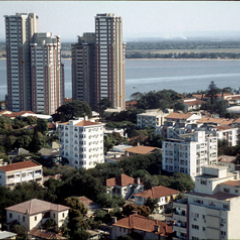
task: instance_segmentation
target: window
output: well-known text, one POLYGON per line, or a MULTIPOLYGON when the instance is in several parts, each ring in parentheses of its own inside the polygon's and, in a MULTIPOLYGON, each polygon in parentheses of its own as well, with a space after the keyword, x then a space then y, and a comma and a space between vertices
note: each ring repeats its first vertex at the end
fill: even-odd
POLYGON ((230 208, 229 207, 227 204, 223 204, 223 208, 226 209, 230 208))
POLYGON ((226 232, 225 231, 221 231, 221 235, 224 236, 226 236, 226 232))
POLYGON ((192 225, 192 229, 194 229, 199 230, 199 226, 197 225, 192 225))
POLYGON ((230 191, 230 189, 226 188, 225 188, 222 190, 226 193, 229 193, 230 191))
POLYGON ((25 216, 23 216, 23 222, 25 222, 25 216))
POLYGON ((37 221, 37 216, 36 217, 35 215, 34 220, 37 221))
POLYGON ((53 218, 55 218, 55 213, 53 213, 53 218))
POLYGON ((192 239, 193 240, 199 240, 199 238, 193 236, 192 239))
POLYGON ((10 213, 9 216, 9 218, 12 218, 12 213, 10 213))
POLYGON ((62 217, 66 216, 64 215, 66 214, 62 213, 62 217))
POLYGON ((209 205, 211 206, 215 206, 215 203, 211 201, 209 201, 209 205))
POLYGON ((202 231, 205 231, 205 227, 202 227, 202 231))
POLYGON ((207 180, 205 180, 201 179, 201 183, 200 181, 201 185, 207 185, 207 180))
POLYGON ((205 219, 205 215, 202 215, 202 219, 205 219))

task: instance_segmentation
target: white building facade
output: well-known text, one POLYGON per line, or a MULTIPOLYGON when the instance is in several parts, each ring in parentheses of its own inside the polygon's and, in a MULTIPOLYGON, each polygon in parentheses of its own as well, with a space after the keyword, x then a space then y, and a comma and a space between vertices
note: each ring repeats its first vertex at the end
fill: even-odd
POLYGON ((212 136, 207 136, 204 131, 197 131, 189 134, 180 135, 179 139, 166 139, 162 144, 162 169, 168 172, 179 172, 187 174, 194 178, 201 173, 201 167, 205 165, 210 164, 217 163, 217 138, 212 136))
POLYGON ((68 159, 69 163, 72 167, 79 168, 83 168, 87 169, 95 167, 97 163, 104 163, 104 136, 103 132, 104 124, 102 123, 97 123, 85 120, 87 118, 82 118, 77 120, 71 120, 65 123, 59 123, 58 127, 59 133, 60 152, 59 153, 60 157, 64 157, 68 159))

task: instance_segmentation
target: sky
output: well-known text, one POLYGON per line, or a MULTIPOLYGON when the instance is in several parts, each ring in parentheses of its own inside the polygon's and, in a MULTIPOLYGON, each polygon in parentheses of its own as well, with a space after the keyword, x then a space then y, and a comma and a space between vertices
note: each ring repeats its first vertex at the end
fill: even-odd
POLYGON ((60 35, 62 40, 69 41, 67 40, 77 41, 77 35, 81 35, 84 32, 94 32, 94 16, 99 13, 113 13, 117 16, 121 16, 123 20, 123 35, 125 40, 130 38, 143 37, 164 37, 169 38, 176 35, 184 37, 187 32, 205 32, 228 31, 235 31, 240 33, 240 5, 238 1, 224 1, 220 2, 216 1, 182 1, 178 2, 168 1, 167 2, 157 1, 72 1, 0 1, 0 14, 2 17, 0 23, 0 40, 5 41, 5 30, 4 15, 13 15, 17 12, 22 13, 28 13, 33 12, 37 14, 39 18, 38 23, 39 32, 51 32, 55 35, 60 35))

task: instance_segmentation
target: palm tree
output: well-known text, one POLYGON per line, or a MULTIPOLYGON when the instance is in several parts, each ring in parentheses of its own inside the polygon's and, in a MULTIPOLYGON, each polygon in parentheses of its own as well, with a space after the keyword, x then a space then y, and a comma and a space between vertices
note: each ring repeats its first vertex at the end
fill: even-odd
POLYGON ((224 93, 228 92, 232 92, 232 88, 230 87, 227 87, 220 89, 222 94, 222 99, 224 97, 224 93))

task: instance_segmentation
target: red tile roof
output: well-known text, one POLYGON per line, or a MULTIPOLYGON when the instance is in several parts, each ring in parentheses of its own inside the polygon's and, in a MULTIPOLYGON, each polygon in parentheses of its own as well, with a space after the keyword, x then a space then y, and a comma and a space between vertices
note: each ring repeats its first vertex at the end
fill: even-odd
POLYGON ((173 195, 181 193, 179 191, 169 188, 162 186, 157 186, 139 193, 135 194, 134 195, 134 196, 146 198, 150 198, 155 199, 159 198, 173 195))
POLYGON ((168 237, 169 236, 173 233, 172 228, 172 226, 169 226, 165 223, 157 220, 149 219, 145 217, 135 214, 133 215, 131 215, 128 217, 121 219, 114 224, 113 225, 113 226, 117 226, 129 229, 135 229, 148 232, 151 232, 159 235, 168 237), (159 226, 159 231, 157 232, 155 232, 155 225, 159 226))
POLYGON ((194 101, 184 102, 183 103, 189 106, 200 105, 204 103, 204 101, 200 100, 192 100, 194 101))
POLYGON ((182 119, 186 120, 187 119, 193 115, 192 113, 185 113, 187 114, 183 113, 178 113, 174 112, 172 113, 171 113, 164 118, 169 119, 182 119))
POLYGON ((48 129, 56 129, 56 125, 52 123, 49 122, 48 125, 48 129))
POLYGON ((193 192, 189 192, 185 194, 187 195, 196 196, 205 197, 213 199, 228 201, 232 198, 239 197, 236 195, 220 192, 218 192, 212 195, 200 193, 193 192))
POLYGON ((114 186, 126 186, 130 184, 134 184, 135 183, 135 179, 124 174, 121 174, 121 175, 115 178, 111 178, 106 180, 106 185, 107 187, 114 186))
POLYGON ((10 164, 6 166, 1 166, 0 169, 1 170, 5 172, 13 171, 21 169, 33 167, 40 166, 42 165, 38 163, 31 160, 30 160, 28 161, 27 161, 15 163, 10 164))
POLYGON ((88 206, 94 203, 93 201, 84 196, 79 196, 81 197, 78 197, 81 202, 82 202, 87 206, 88 206))
MULTIPOLYGON (((194 97, 198 99, 202 99, 202 94, 193 94, 194 97)), ((231 93, 224 93, 223 95, 224 97, 227 96, 234 95, 231 93)), ((222 94, 220 93, 218 94, 216 94, 216 98, 222 98, 222 94)), ((209 98, 211 97, 207 96, 207 94, 203 94, 203 98, 209 98)))
POLYGON ((30 235, 43 239, 66 239, 66 238, 59 234, 52 232, 41 229, 42 230, 35 228, 34 228, 29 232, 29 236, 30 235))
POLYGON ((16 117, 21 116, 26 113, 29 113, 34 114, 34 112, 30 111, 21 111, 19 112, 13 112, 10 114, 3 114, 4 116, 12 118, 10 117, 16 117))
POLYGON ((238 180, 234 181, 228 181, 221 184, 224 185, 239 187, 240 186, 239 183, 240 181, 238 180))
POLYGON ((26 201, 22 203, 18 204, 5 208, 5 210, 8 210, 25 214, 30 215, 31 215, 48 211, 52 210, 55 211, 59 212, 64 211, 69 209, 69 207, 63 205, 57 204, 55 204, 37 199, 31 199, 33 200, 26 201))
POLYGON ((235 120, 234 121, 233 123, 240 123, 240 118, 239 118, 235 120))
POLYGON ((75 126, 86 126, 99 125, 103 123, 98 123, 85 120, 82 121, 74 125, 75 126))
POLYGON ((225 125, 229 125, 233 123, 234 121, 234 119, 217 118, 208 117, 204 117, 200 119, 196 122, 199 123, 213 123, 225 125))
POLYGON ((147 154, 151 153, 158 148, 154 147, 146 146, 136 146, 134 147, 133 147, 125 149, 126 152, 138 154, 147 154))
POLYGON ((221 123, 221 125, 214 127, 217 128, 219 130, 227 130, 232 129, 234 128, 226 125, 222 125, 221 123))

